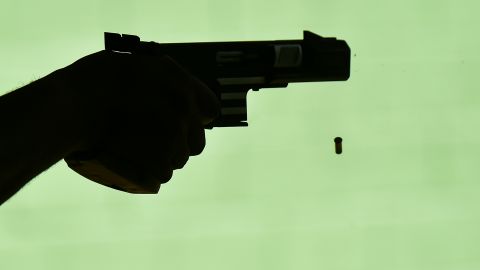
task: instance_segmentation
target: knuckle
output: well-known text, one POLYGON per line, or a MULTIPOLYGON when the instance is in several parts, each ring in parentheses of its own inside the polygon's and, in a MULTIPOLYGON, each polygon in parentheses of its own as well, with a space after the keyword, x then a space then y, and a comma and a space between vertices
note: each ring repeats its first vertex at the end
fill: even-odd
POLYGON ((174 158, 172 162, 172 165, 174 169, 181 169, 185 166, 189 159, 189 155, 188 152, 183 152, 183 153, 174 158))
POLYGON ((173 175, 173 170, 166 170, 164 171, 163 171, 161 176, 159 176, 159 179, 162 184, 165 183, 167 183, 170 179, 171 181, 171 179, 173 175))
POLYGON ((201 132, 201 133, 193 137, 192 139, 191 147, 191 151, 190 155, 195 156, 200 154, 204 149, 206 145, 206 142, 204 132, 201 132))

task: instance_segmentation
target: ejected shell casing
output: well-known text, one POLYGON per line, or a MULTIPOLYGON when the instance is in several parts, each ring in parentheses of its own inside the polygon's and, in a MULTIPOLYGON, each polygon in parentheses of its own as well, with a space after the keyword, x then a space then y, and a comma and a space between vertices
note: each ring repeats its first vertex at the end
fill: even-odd
POLYGON ((342 141, 343 141, 341 137, 337 137, 334 139, 335 145, 335 150, 336 154, 341 154, 342 152, 342 141))

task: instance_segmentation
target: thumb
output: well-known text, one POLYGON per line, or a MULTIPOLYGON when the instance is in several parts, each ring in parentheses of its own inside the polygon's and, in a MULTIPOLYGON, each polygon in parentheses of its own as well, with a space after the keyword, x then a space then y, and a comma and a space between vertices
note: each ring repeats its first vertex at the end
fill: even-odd
POLYGON ((191 88, 194 92, 194 94, 198 108, 200 119, 202 124, 206 125, 210 123, 220 115, 221 109, 221 105, 219 99, 216 95, 213 89, 210 89, 203 81, 199 79, 193 74, 188 71, 170 57, 168 55, 164 55, 164 59, 165 59, 173 64, 186 75, 187 75, 188 79, 186 81, 186 87, 191 88))
POLYGON ((198 105, 200 116, 201 121, 203 125, 207 125, 215 119, 220 116, 221 109, 221 105, 219 99, 216 95, 213 90, 209 88, 206 84, 197 79, 198 83, 198 88, 197 97, 198 105))

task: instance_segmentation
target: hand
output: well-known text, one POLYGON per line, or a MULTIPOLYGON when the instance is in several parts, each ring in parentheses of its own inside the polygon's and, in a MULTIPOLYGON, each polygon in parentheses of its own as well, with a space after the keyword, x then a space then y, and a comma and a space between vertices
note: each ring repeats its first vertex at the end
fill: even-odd
POLYGON ((204 84, 185 70, 168 56, 151 56, 115 53, 106 51, 102 51, 85 57, 60 71, 64 76, 65 89, 69 89, 82 117, 85 128, 85 140, 80 148, 99 147, 104 151, 127 162, 162 183, 171 179, 173 170, 183 168, 190 156, 200 155, 205 146, 205 137, 204 126, 217 117, 220 109, 220 105, 214 93, 204 84))

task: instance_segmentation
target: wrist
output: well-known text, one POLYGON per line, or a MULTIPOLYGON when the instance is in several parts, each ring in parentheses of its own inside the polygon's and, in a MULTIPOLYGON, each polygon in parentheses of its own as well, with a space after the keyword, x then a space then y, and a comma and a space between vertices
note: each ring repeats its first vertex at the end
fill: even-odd
POLYGON ((91 143, 93 130, 94 130, 92 118, 89 114, 89 109, 86 105, 87 103, 83 102, 79 93, 67 69, 63 68, 53 72, 42 79, 39 83, 45 84, 41 87, 49 92, 45 95, 49 97, 48 105, 53 107, 56 115, 55 119, 59 122, 59 126, 63 128, 62 133, 65 138, 71 142, 71 148, 69 152, 84 148, 91 143))

